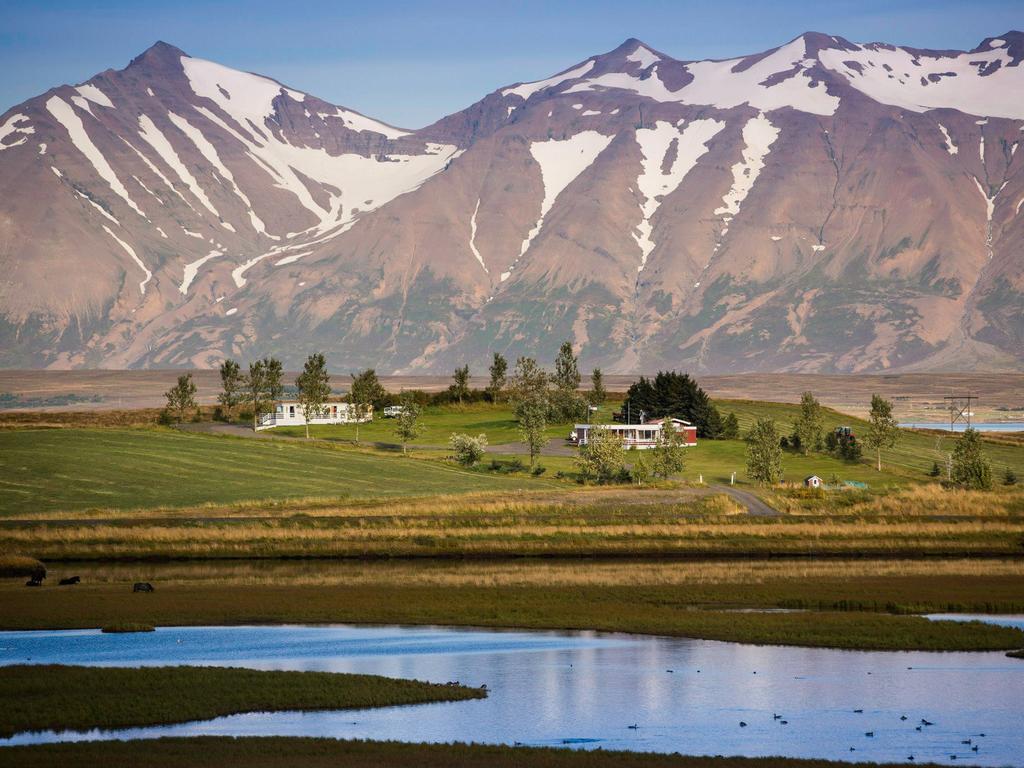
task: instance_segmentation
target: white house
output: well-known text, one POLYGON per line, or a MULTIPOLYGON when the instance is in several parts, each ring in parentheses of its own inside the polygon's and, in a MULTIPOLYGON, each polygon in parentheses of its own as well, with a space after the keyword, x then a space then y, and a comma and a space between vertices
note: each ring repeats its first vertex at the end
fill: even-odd
MULTIPOLYGON (((256 431, 275 427, 290 425, 302 426, 306 423, 301 405, 296 401, 283 401, 276 404, 275 410, 268 413, 261 414, 256 425, 256 431)), ((309 420, 310 425, 325 424, 336 424, 353 423, 358 420, 354 417, 354 409, 352 405, 342 402, 326 402, 320 415, 309 420)), ((372 406, 367 405, 363 415, 358 421, 365 422, 372 420, 372 406)))
POLYGON ((665 422, 671 421, 676 432, 681 432, 684 437, 683 445, 692 447, 697 445, 696 427, 680 418, 650 420, 642 424, 576 424, 569 437, 570 441, 578 445, 587 445, 591 431, 595 429, 603 429, 619 436, 623 441, 624 447, 642 449, 653 448, 657 446, 661 438, 665 422))
POLYGON ((822 478, 816 475, 812 475, 805 478, 804 481, 805 486, 811 488, 820 488, 823 483, 822 478))

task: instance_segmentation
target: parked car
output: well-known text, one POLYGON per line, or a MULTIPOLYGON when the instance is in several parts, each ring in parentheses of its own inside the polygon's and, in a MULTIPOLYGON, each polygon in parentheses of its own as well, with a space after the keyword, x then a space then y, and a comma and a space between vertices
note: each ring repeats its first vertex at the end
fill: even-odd
POLYGON ((404 406, 399 406, 388 406, 384 408, 383 412, 384 418, 396 418, 401 415, 405 411, 404 406))

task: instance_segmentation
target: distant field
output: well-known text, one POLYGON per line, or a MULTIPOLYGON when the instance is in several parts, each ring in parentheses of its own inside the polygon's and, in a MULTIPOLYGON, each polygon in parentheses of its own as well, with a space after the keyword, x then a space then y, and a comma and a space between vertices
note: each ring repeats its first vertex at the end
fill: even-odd
MULTIPOLYGON (((816 374, 755 374, 697 375, 700 384, 714 397, 720 398, 796 402, 804 390, 814 391, 822 403, 848 413, 865 415, 873 392, 896 399, 896 416, 903 419, 944 421, 946 415, 942 408, 943 395, 971 393, 979 397, 977 412, 981 418, 1024 418, 1024 373, 933 373, 828 375, 816 374)), ((48 410, 157 408, 164 404, 163 393, 172 385, 180 370, 141 370, 123 371, 99 370, 47 371, 0 370, 0 391, 39 403, 51 401, 48 410), (74 397, 74 403, 60 400, 74 397)), ((442 391, 452 382, 448 376, 382 376, 382 382, 392 392, 415 388, 430 391, 442 391)), ((213 404, 220 385, 216 370, 194 371, 200 403, 213 404)), ((625 391, 638 375, 606 375, 606 387, 613 392, 625 391)), ((334 370, 331 383, 342 390, 348 389, 350 378, 334 370)), ((483 387, 488 382, 480 369, 471 381, 473 387, 483 387)), ((287 373, 286 382, 293 383, 295 373, 287 373)))
POLYGON ((336 450, 322 444, 305 445, 297 441, 267 441, 197 435, 157 429, 96 429, 14 430, 0 432, 0 514, 11 516, 49 510, 75 510, 102 508, 178 507, 256 499, 282 499, 321 496, 339 497, 402 496, 545 487, 550 481, 522 476, 490 476, 464 471, 450 465, 347 450, 336 450))

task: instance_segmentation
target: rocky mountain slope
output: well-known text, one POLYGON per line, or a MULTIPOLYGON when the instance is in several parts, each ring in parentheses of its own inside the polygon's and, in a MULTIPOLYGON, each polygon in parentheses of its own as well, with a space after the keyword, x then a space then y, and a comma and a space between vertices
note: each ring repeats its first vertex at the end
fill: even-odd
POLYGON ((276 354, 294 368, 312 350, 323 350, 339 370, 372 364, 384 372, 444 372, 465 361, 479 370, 492 350, 550 358, 561 339, 572 338, 587 364, 618 373, 670 367, 712 372, 1020 369, 1024 360, 1024 157, 1015 157, 1024 134, 1024 33, 987 39, 971 52, 919 50, 808 33, 772 51, 726 61, 680 61, 633 40, 544 80, 501 88, 464 110, 419 130, 401 130, 260 76, 230 69, 158 43, 121 70, 106 70, 80 86, 59 86, 0 115, 0 366, 212 366, 222 358, 276 354))

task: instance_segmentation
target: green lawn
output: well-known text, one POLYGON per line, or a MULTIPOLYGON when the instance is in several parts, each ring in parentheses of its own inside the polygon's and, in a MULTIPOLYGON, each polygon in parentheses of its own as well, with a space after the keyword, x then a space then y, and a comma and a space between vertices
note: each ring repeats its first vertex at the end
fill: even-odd
MULTIPOLYGON (((508 404, 477 403, 460 406, 432 406, 424 409, 420 419, 424 431, 412 444, 446 446, 452 433, 466 433, 471 435, 486 434, 490 445, 497 445, 521 441, 521 436, 511 408, 508 404)), ((378 416, 372 422, 359 425, 359 439, 363 442, 398 443, 398 439, 394 433, 396 421, 378 416)), ((349 424, 339 425, 319 425, 310 427, 310 434, 321 439, 353 441, 356 435, 356 426, 349 424)), ((550 438, 565 438, 573 426, 567 423, 549 425, 547 433, 550 438)), ((286 426, 273 429, 274 434, 305 437, 305 426, 286 426)), ((603 419, 611 420, 610 413, 618 407, 606 405, 599 413, 603 419)))
POLYGON ((15 516, 32 512, 102 508, 176 507, 272 498, 409 496, 542 487, 552 481, 525 476, 491 476, 464 471, 452 465, 335 448, 329 445, 282 441, 267 441, 183 433, 168 429, 50 429, 0 431, 0 515, 15 516))

